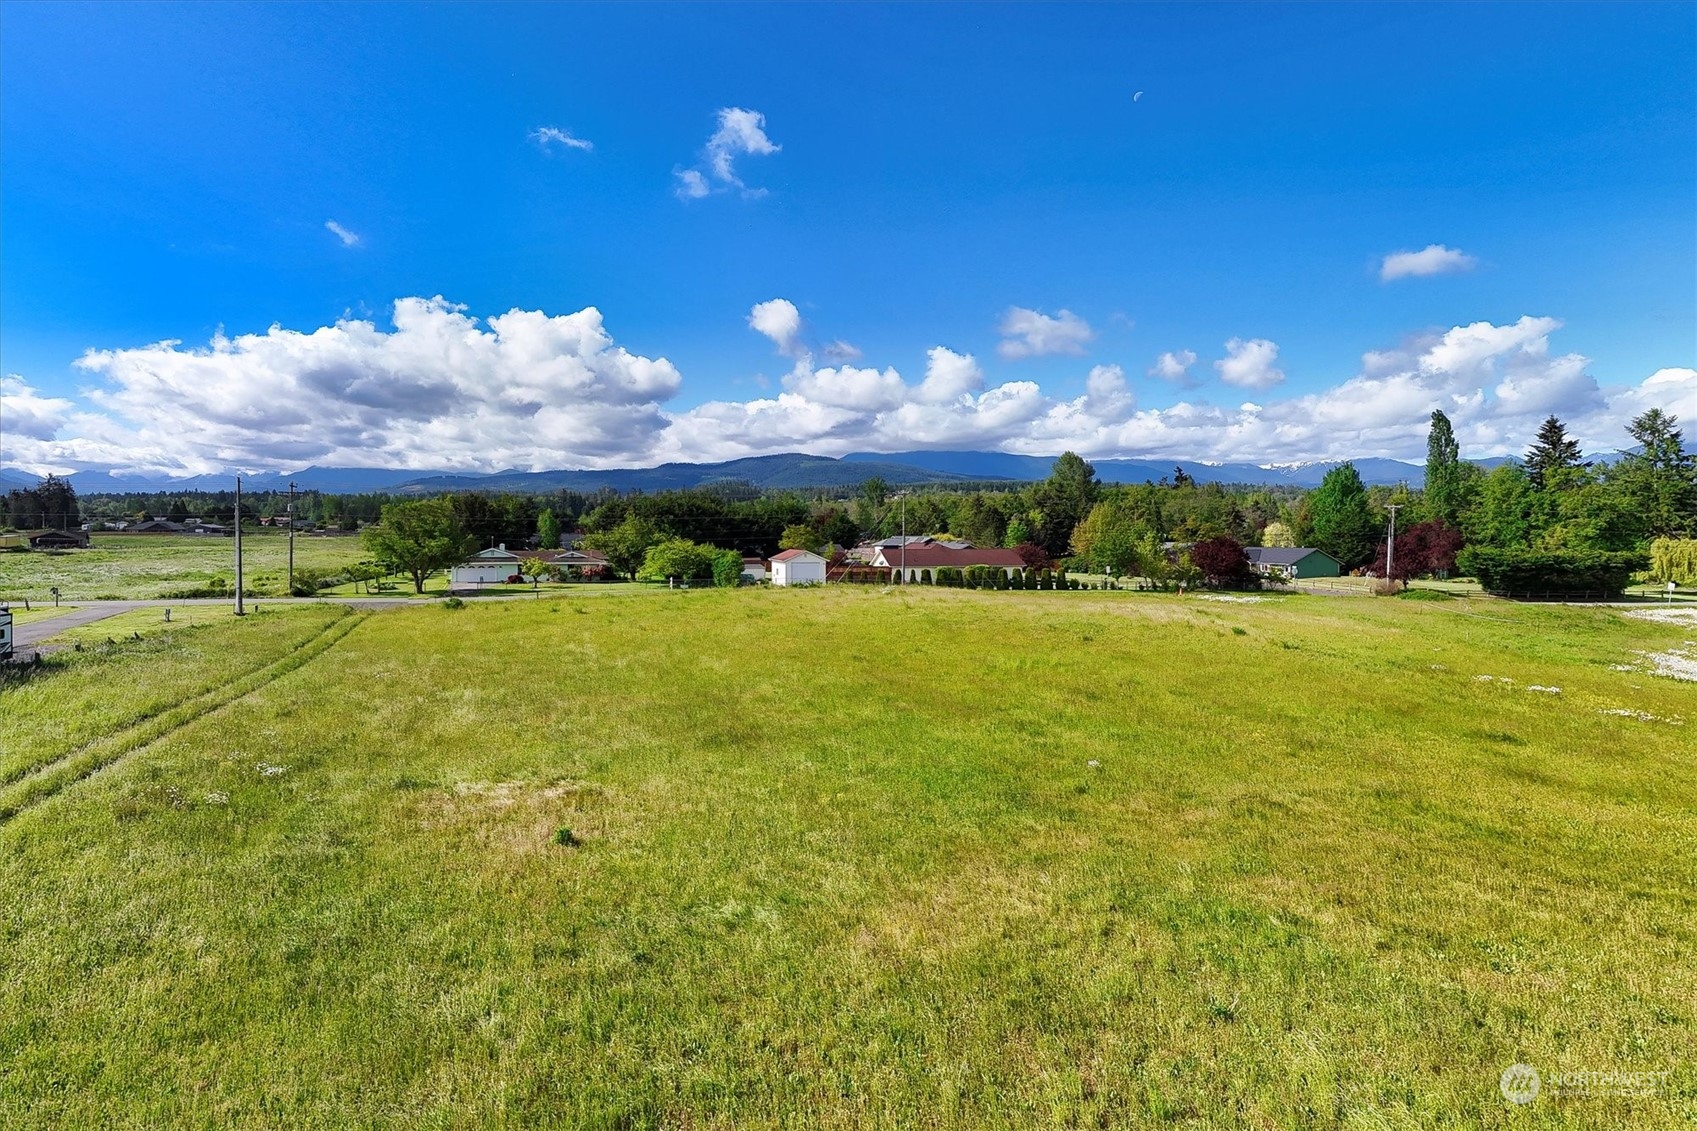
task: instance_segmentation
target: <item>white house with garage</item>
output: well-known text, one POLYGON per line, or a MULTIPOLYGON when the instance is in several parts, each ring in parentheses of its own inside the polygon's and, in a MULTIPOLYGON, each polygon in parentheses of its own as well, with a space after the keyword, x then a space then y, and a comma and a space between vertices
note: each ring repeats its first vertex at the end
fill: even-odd
POLYGON ((484 550, 454 567, 451 572, 451 584, 456 587, 503 583, 516 576, 521 576, 521 556, 507 550, 505 543, 499 546, 484 550))
POLYGON ((819 555, 803 549, 790 549, 773 556, 770 560, 771 584, 775 586, 790 586, 824 584, 826 580, 827 560, 819 555))
POLYGON ((597 551, 565 550, 532 550, 512 552, 503 544, 481 552, 453 567, 450 573, 450 585, 454 588, 506 583, 516 578, 527 584, 534 579, 523 572, 524 561, 534 558, 573 577, 598 577, 606 571, 608 564, 606 557, 597 551))

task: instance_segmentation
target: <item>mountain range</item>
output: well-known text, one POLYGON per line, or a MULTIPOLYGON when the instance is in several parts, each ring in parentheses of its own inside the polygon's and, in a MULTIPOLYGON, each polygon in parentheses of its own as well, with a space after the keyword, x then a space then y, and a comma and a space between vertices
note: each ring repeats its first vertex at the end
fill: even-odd
MULTIPOLYGON (((741 482, 759 489, 849 488, 875 476, 894 486, 1003 481, 1034 481, 1048 476, 1054 458, 982 451, 910 451, 895 453, 853 453, 840 459, 795 453, 755 457, 716 463, 671 463, 648 468, 528 472, 509 470, 490 474, 403 469, 309 467, 290 474, 268 473, 243 477, 245 491, 286 491, 291 480, 304 490, 338 493, 382 492, 416 494, 466 490, 529 492, 616 490, 648 492, 741 482)), ((1200 482, 1315 487, 1339 461, 1266 466, 1243 462, 1225 463, 1139 459, 1099 459, 1091 461, 1101 482, 1138 483, 1172 478, 1178 469, 1200 482)), ((121 476, 98 471, 80 471, 67 477, 79 494, 231 490, 231 475, 201 475, 179 479, 121 476)), ((1417 484, 1423 477, 1423 465, 1379 458, 1353 460, 1364 481, 1371 485, 1417 484)), ((0 490, 32 487, 37 479, 15 469, 0 469, 0 490)), ((1503 463, 1503 459, 1477 461, 1487 468, 1503 463)))

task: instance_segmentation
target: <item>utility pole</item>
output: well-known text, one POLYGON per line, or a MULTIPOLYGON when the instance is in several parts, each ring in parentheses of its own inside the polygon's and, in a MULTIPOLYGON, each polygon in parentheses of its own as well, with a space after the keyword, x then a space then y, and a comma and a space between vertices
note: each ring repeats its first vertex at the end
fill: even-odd
POLYGON ((1390 530, 1387 542, 1387 554, 1386 579, 1394 588, 1394 541, 1396 525, 1396 512, 1405 504, 1387 504, 1386 508, 1390 513, 1390 530))
POLYGON ((900 565, 900 583, 905 585, 908 580, 906 566, 906 557, 907 541, 905 523, 905 508, 906 492, 902 492, 897 496, 901 503, 901 519, 900 528, 901 532, 900 565))
POLYGON ((234 520, 235 529, 235 616, 245 616, 243 598, 243 569, 241 515, 241 476, 236 475, 234 520))
POLYGON ((289 484, 289 502, 287 508, 287 514, 289 522, 288 541, 288 591, 290 596, 294 596, 294 558, 296 485, 292 480, 289 484))

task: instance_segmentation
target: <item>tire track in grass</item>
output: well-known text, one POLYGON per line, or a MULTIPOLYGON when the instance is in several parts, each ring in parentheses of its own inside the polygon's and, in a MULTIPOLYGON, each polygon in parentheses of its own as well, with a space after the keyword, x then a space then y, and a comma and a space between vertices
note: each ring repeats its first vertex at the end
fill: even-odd
MULTIPOLYGON (((174 706, 157 706, 143 710, 109 734, 88 741, 40 762, 23 764, 0 770, 0 790, 45 771, 69 759, 74 758, 99 745, 120 741, 127 735, 164 715, 205 698, 219 693, 278 662, 274 659, 266 661, 231 678, 212 683, 195 691, 186 699, 174 706)), ((339 616, 300 641, 288 646, 289 653, 308 647, 353 613, 351 609, 344 609, 339 616)))
POLYGON ((0 791, 0 825, 136 751, 209 714, 264 687, 324 654, 366 619, 367 614, 350 612, 273 662, 205 692, 177 706, 151 716, 108 737, 37 768, 0 791))

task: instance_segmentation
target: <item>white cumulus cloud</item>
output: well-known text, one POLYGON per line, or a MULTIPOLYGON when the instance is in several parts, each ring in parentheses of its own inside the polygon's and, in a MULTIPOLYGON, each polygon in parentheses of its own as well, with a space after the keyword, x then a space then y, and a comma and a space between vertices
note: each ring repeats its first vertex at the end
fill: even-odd
POLYGON ((23 438, 40 441, 52 440, 65 425, 74 407, 73 402, 63 398, 44 396, 17 375, 0 378, 0 432, 13 441, 23 438))
POLYGON ((1245 339, 1232 338, 1225 345, 1227 356, 1215 362, 1214 366, 1223 382, 1238 388, 1265 389, 1284 381, 1285 373, 1274 365, 1279 351, 1276 343, 1266 339, 1245 339))
POLYGON ((1197 356, 1192 350, 1186 350, 1164 352, 1156 360, 1155 364, 1148 369, 1148 375, 1172 382, 1182 382, 1188 380, 1190 367, 1197 361, 1197 356))
MULTIPOLYGON (((305 463, 363 466, 477 468, 586 466, 641 458, 666 423, 658 404, 676 394, 682 379, 670 361, 636 356, 614 343, 595 307, 559 317, 516 309, 481 322, 439 296, 396 301, 391 331, 351 318, 305 333, 274 326, 263 334, 217 335, 203 348, 186 348, 174 340, 137 348, 87 351, 75 364, 103 384, 86 395, 102 412, 84 431, 97 447, 118 449, 123 466, 165 474, 194 473, 225 466, 297 467, 305 463)), ((62 464, 81 456, 74 441, 46 451, 62 464)))
POLYGON ((783 148, 767 136, 765 115, 755 110, 728 107, 718 110, 716 129, 703 147, 701 166, 673 169, 678 182, 674 192, 681 199, 698 199, 717 191, 738 190, 744 198, 752 199, 766 195, 767 189, 749 187, 737 172, 736 161, 743 156, 763 156, 779 152, 783 148))
POLYGON ((786 299, 778 298, 753 305, 747 319, 751 328, 772 340, 780 353, 786 356, 794 356, 801 352, 800 336, 802 328, 802 319, 796 306, 786 299))
POLYGON ((925 378, 914 394, 914 399, 924 404, 943 404, 958 403, 964 398, 969 398, 981 390, 984 384, 984 375, 976 360, 970 355, 957 353, 939 345, 929 350, 927 356, 928 361, 925 378))
POLYGON ((361 237, 332 218, 326 221, 324 227, 338 238, 344 246, 351 247, 357 245, 361 242, 361 237))
MULTIPOLYGON (((1502 325, 1476 321, 1365 352, 1353 376, 1304 395, 1140 407, 1120 366, 1098 364, 1082 374, 1082 394, 1057 398, 1032 381, 994 381, 974 357, 939 345, 925 352, 922 376, 910 382, 896 366, 824 365, 801 347, 778 395, 667 410, 684 378, 666 359, 637 356, 614 342, 595 307, 562 316, 519 309, 481 320, 440 297, 397 301, 391 329, 351 318, 302 332, 274 327, 189 348, 178 342, 88 351, 77 364, 95 385, 79 398, 41 392, 16 375, 0 383, 7 463, 39 472, 104 467, 155 474, 195 474, 236 468, 294 470, 308 464, 468 469, 646 466, 670 460, 704 461, 799 450, 828 455, 921 448, 985 448, 1019 453, 1239 460, 1272 463, 1369 456, 1420 459, 1432 409, 1450 414, 1467 457, 1522 453, 1545 414, 1559 415, 1588 452, 1624 447, 1626 422, 1649 407, 1697 417, 1697 370, 1666 367, 1637 382, 1602 386, 1584 356, 1551 348, 1558 320, 1529 316, 1502 325)), ((789 305, 762 304, 774 344, 800 343, 801 318, 789 305)), ((1266 374, 1277 352, 1258 338, 1232 348, 1249 373, 1266 374)))
POLYGON ((997 353, 1004 358, 1012 360, 1045 355, 1083 355, 1086 344, 1094 338, 1094 331, 1083 319, 1064 308, 1052 317, 1031 309, 1010 306, 997 329, 1004 340, 997 345, 997 353))
POLYGON ((1459 250, 1438 244, 1432 244, 1419 251, 1400 251, 1383 256, 1379 274, 1382 282, 1412 277, 1424 277, 1470 271, 1477 263, 1476 258, 1459 250))
POLYGON ((681 199, 697 199, 705 197, 710 194, 711 190, 704 176, 697 169, 675 169, 674 174, 679 182, 673 191, 681 199))

